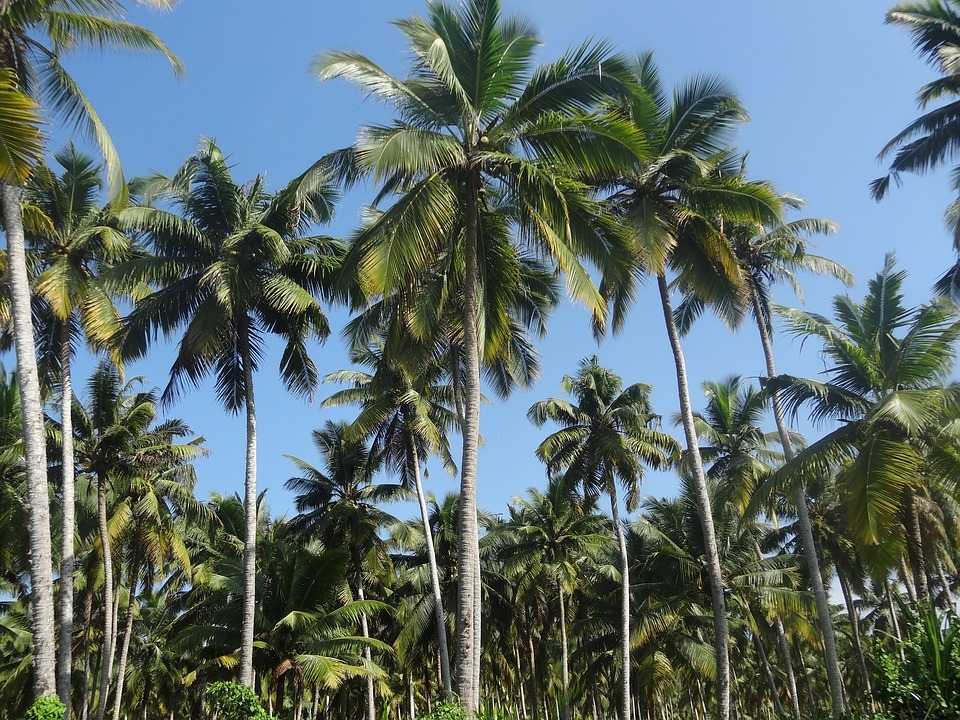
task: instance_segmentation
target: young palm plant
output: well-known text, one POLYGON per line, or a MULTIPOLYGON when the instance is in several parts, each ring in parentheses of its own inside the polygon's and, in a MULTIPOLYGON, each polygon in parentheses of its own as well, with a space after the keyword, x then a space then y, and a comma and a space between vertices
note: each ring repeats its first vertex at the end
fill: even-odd
POLYGON ((253 376, 264 354, 265 336, 273 333, 285 342, 279 373, 288 390, 310 397, 320 378, 306 347, 309 340, 326 338, 330 329, 317 297, 330 297, 336 269, 342 255, 339 243, 328 238, 303 236, 309 226, 329 220, 335 195, 322 168, 315 166, 276 193, 268 193, 262 176, 243 186, 232 179, 226 156, 208 139, 171 178, 159 174, 136 183, 146 201, 168 203, 172 210, 150 204, 120 212, 122 226, 145 234, 155 255, 133 259, 117 267, 114 280, 121 288, 157 286, 156 292, 145 290, 126 322, 125 357, 141 358, 160 331, 168 336, 183 332, 163 398, 169 401, 213 373, 218 399, 230 413, 246 412, 246 454, 244 492, 247 524, 245 556, 245 609, 239 668, 241 683, 251 686, 256 573, 257 421, 253 376))
POLYGON ((346 153, 352 176, 372 176, 382 187, 378 199, 397 199, 357 237, 349 260, 373 295, 388 295, 398 289, 416 287, 455 239, 461 278, 464 385, 463 454, 461 464, 461 529, 458 616, 458 695, 463 706, 472 712, 478 703, 479 628, 475 628, 478 530, 476 515, 476 486, 481 370, 480 293, 495 294, 496 288, 482 283, 489 252, 483 218, 493 197, 504 198, 501 224, 520 229, 517 239, 554 263, 566 275, 569 290, 601 318, 605 305, 580 259, 584 256, 604 268, 614 260, 616 243, 605 242, 596 225, 594 206, 581 183, 572 180, 570 168, 613 172, 629 159, 634 134, 624 122, 582 116, 582 112, 622 86, 617 77, 623 63, 602 44, 577 47, 549 66, 534 68, 533 51, 540 42, 527 22, 501 16, 499 0, 471 0, 458 8, 441 2, 428 4, 427 16, 397 21, 415 59, 406 79, 394 78, 361 53, 329 52, 313 65, 321 79, 346 78, 394 109, 398 119, 390 125, 364 127, 355 146, 346 153))

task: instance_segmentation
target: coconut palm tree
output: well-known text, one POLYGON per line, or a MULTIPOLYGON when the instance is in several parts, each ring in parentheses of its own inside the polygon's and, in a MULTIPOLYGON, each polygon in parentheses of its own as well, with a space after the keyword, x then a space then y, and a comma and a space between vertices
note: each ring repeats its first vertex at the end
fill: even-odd
POLYGON ((309 397, 319 382, 319 374, 306 348, 310 339, 324 339, 329 333, 328 321, 316 297, 328 296, 341 253, 339 244, 329 238, 303 237, 307 227, 330 219, 334 194, 321 167, 315 166, 274 194, 267 192, 262 176, 243 186, 232 179, 227 159, 213 141, 203 140, 200 149, 171 177, 156 175, 136 183, 145 200, 170 203, 172 211, 150 204, 120 212, 121 225, 145 234, 155 255, 130 260, 116 269, 115 281, 120 288, 154 284, 159 288, 142 296, 126 321, 125 357, 142 357, 159 331, 168 336, 183 332, 163 397, 167 402, 212 373, 219 401, 230 412, 246 412, 246 441, 245 498, 248 527, 245 552, 247 597, 239 669, 241 683, 251 686, 255 583, 257 420, 253 379, 269 333, 285 341, 279 373, 289 391, 309 397))
POLYGON ((392 125, 366 127, 348 154, 351 177, 370 176, 383 185, 378 199, 397 198, 356 240, 348 263, 363 275, 366 287, 375 295, 388 295, 400 288, 416 287, 454 240, 462 277, 464 399, 463 450, 461 465, 461 561, 458 606, 458 694, 463 707, 474 711, 478 701, 475 621, 478 529, 475 510, 482 346, 478 333, 482 293, 494 298, 496 288, 484 283, 488 234, 519 227, 519 238, 566 273, 569 290, 600 318, 605 305, 579 258, 586 256, 603 267, 611 263, 614 245, 600 241, 592 202, 565 168, 579 167, 591 172, 618 166, 635 138, 623 122, 580 117, 580 113, 617 88, 621 63, 604 44, 579 46, 551 65, 534 69, 532 52, 540 42, 527 22, 501 17, 499 0, 471 0, 460 7, 431 2, 426 18, 416 17, 396 22, 416 59, 406 79, 394 78, 365 56, 352 52, 329 52, 313 65, 321 79, 346 78, 394 109, 398 118, 392 125), (501 203, 508 215, 493 218, 487 213, 491 202, 501 203))
POLYGON ((673 270, 682 285, 698 288, 697 295, 724 317, 736 318, 742 311, 741 279, 729 241, 723 231, 725 223, 738 220, 779 221, 781 202, 766 184, 745 182, 739 173, 740 161, 728 148, 732 132, 747 116, 729 86, 714 77, 700 76, 678 87, 670 96, 664 91, 659 72, 650 54, 640 55, 632 65, 633 91, 631 98, 619 103, 619 110, 628 116, 648 143, 641 162, 630 175, 608 179, 613 188, 606 202, 634 244, 635 259, 631 276, 608 277, 606 293, 614 299, 613 324, 615 330, 623 324, 626 308, 635 296, 634 275, 647 274, 656 276, 663 315, 676 369, 680 413, 693 480, 703 515, 711 579, 717 660, 718 718, 729 719, 729 685, 728 630, 720 563, 710 511, 711 506, 697 440, 689 394, 686 365, 672 303, 668 271, 673 270))
POLYGON ((452 686, 443 601, 426 499, 421 478, 421 463, 430 454, 437 454, 451 472, 457 471, 451 455, 447 433, 458 421, 449 406, 452 399, 451 387, 439 383, 447 369, 436 361, 422 364, 390 362, 382 347, 369 347, 364 354, 354 353, 354 361, 369 368, 373 373, 343 370, 328 376, 324 379, 354 386, 336 393, 323 402, 327 406, 340 406, 348 403, 361 405, 360 415, 351 423, 350 433, 372 438, 372 452, 383 457, 398 475, 403 486, 415 488, 420 509, 429 566, 440 657, 441 679, 447 701, 452 701, 452 686))
POLYGON ((547 464, 548 473, 562 472, 567 488, 581 487, 584 497, 593 498, 605 492, 610 500, 615 536, 620 554, 621 596, 621 717, 630 717, 630 648, 629 563, 617 489, 617 481, 626 488, 626 507, 629 512, 637 507, 640 482, 646 465, 659 469, 671 464, 679 450, 675 439, 655 428, 659 417, 654 414, 649 400, 650 386, 638 383, 624 388, 621 378, 611 371, 600 366, 598 357, 582 359, 576 376, 563 376, 562 387, 577 402, 553 398, 535 403, 528 412, 528 418, 539 427, 550 421, 560 424, 562 428, 545 439, 537 449, 537 456, 547 464))
POLYGON ((73 391, 71 365, 77 330, 83 332, 89 347, 107 350, 121 329, 121 316, 101 278, 104 269, 128 256, 130 241, 111 223, 109 211, 100 208, 98 201, 102 190, 101 169, 93 160, 70 145, 53 156, 63 171, 60 175, 43 165, 37 167, 23 194, 26 243, 38 260, 40 273, 35 282, 38 354, 42 369, 59 379, 62 440, 61 457, 61 556, 59 594, 58 695, 68 699, 73 625, 73 588, 75 528, 74 451, 72 420, 73 391))
MULTIPOLYGON (((867 549, 893 548, 904 542, 916 568, 921 551, 917 495, 925 481, 953 486, 956 481, 951 467, 928 463, 928 454, 942 444, 955 444, 956 387, 943 387, 953 365, 960 324, 954 304, 942 299, 916 309, 904 308, 901 289, 906 273, 896 269, 894 256, 888 254, 883 269, 870 281, 868 294, 860 304, 845 296, 837 296, 832 303, 836 320, 798 310, 783 310, 791 331, 799 336, 820 338, 831 364, 825 381, 780 375, 770 379, 770 389, 780 394, 786 412, 794 414, 807 405, 814 420, 838 419, 843 423, 799 453, 772 478, 771 483, 799 477, 828 476, 832 465, 844 461, 837 478, 852 536, 867 549), (902 535, 901 512, 905 512, 907 532, 902 535)), ((916 575, 922 583, 923 567, 916 575)))
MULTIPOLYGON (((314 443, 323 460, 324 468, 319 469, 298 458, 287 456, 297 465, 300 475, 287 481, 286 486, 296 492, 295 505, 300 514, 293 526, 306 537, 317 537, 331 547, 345 546, 349 552, 351 582, 359 600, 365 600, 365 575, 382 571, 390 563, 385 543, 379 534, 380 529, 397 520, 378 507, 379 503, 399 499, 407 493, 406 489, 398 484, 377 484, 372 482, 374 475, 382 464, 384 456, 373 454, 365 441, 349 438, 347 424, 328 422, 322 430, 315 430, 313 434, 314 443)), ((375 700, 374 677, 367 675, 367 720, 375 719, 375 700)), ((363 612, 361 619, 363 638, 370 638, 367 615, 363 612)), ((364 649, 367 662, 373 663, 369 646, 364 649)))
MULTIPOLYGON (((0 82, 11 113, 4 115, 4 135, 24 135, 26 153, 16 161, 22 171, 39 150, 37 135, 29 126, 37 119, 23 95, 50 107, 55 117, 64 118, 94 137, 106 158, 111 186, 117 193, 123 190, 122 174, 115 149, 95 109, 61 62, 64 54, 80 46, 164 52, 178 73, 182 68, 180 62, 152 32, 121 20, 125 6, 116 0, 81 5, 61 0, 29 0, 5 5, 0 11, 0 82)), ((16 179, 8 175, 0 181, 0 202, 7 243, 12 320, 16 338, 16 359, 22 397, 28 496, 31 519, 28 529, 30 536, 34 638, 34 692, 37 697, 54 694, 57 688, 65 705, 69 707, 69 668, 60 668, 59 683, 55 677, 55 646, 48 500, 45 493, 47 468, 43 432, 43 413, 34 347, 29 284, 24 249, 24 227, 19 194, 25 175, 21 173, 16 179)))
POLYGON ((544 583, 556 589, 560 628, 561 648, 562 717, 567 720, 571 717, 570 704, 570 679, 568 629, 568 598, 574 593, 584 563, 589 562, 598 551, 609 542, 608 529, 600 516, 585 511, 570 499, 569 489, 561 477, 551 478, 546 493, 535 488, 528 489, 528 498, 514 498, 507 527, 513 538, 504 552, 504 573, 518 577, 520 583, 544 583))

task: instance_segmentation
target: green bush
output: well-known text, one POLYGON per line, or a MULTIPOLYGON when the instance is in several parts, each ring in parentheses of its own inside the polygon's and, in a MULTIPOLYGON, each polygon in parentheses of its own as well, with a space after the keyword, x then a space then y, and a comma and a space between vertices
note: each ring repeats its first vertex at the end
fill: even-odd
POLYGON ((64 720, 66 712, 63 704, 56 696, 45 696, 35 701, 26 712, 23 720, 64 720))
POLYGON ((435 705, 430 713, 419 716, 418 720, 467 720, 467 715, 464 709, 458 703, 448 703, 444 702, 435 705))
POLYGON ((215 682, 208 686, 206 694, 211 712, 220 720, 272 720, 262 707, 254 691, 238 682, 215 682))

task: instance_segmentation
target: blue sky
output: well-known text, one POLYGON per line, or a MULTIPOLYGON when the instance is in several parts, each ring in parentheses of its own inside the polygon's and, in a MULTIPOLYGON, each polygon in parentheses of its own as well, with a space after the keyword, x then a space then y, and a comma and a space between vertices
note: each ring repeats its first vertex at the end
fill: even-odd
MULTIPOLYGON (((850 292, 858 298, 891 249, 909 271, 908 304, 926 302, 932 282, 952 261, 950 241, 940 219, 950 197, 945 173, 910 178, 879 205, 869 198, 868 183, 884 171, 875 156, 886 141, 917 115, 914 94, 934 73, 914 56, 906 33, 883 24, 885 3, 811 0, 801 3, 737 0, 721 2, 661 2, 504 0, 505 11, 530 17, 544 41, 540 59, 547 61, 588 37, 605 38, 626 54, 652 50, 668 84, 701 73, 722 75, 733 84, 752 117, 737 141, 749 154, 750 176, 771 179, 780 190, 802 195, 809 203, 803 214, 839 221, 840 234, 818 241, 818 250, 853 270, 859 284, 850 292)), ((385 110, 344 82, 320 84, 306 71, 312 58, 325 49, 355 49, 402 75, 406 58, 399 33, 389 21, 423 11, 420 0, 255 3, 250 0, 184 0, 172 13, 160 14, 136 7, 130 18, 158 33, 187 65, 186 77, 177 82, 161 58, 112 53, 74 56, 67 63, 109 127, 129 178, 155 170, 170 173, 195 149, 201 136, 214 138, 235 164, 235 177, 242 181, 263 173, 276 189, 328 151, 351 144, 361 124, 386 120, 385 110)), ((481 409, 482 447, 478 475, 480 505, 500 513, 510 497, 546 480, 533 451, 546 432, 530 426, 524 414, 533 401, 558 394, 561 375, 574 372, 580 358, 595 353, 628 382, 652 383, 655 408, 667 419, 677 411, 675 375, 653 283, 642 290, 622 335, 597 345, 589 332, 587 312, 569 304, 556 311, 541 347, 543 370, 538 385, 481 409)), ((284 453, 317 462, 309 434, 327 419, 346 416, 288 397, 273 376, 280 355, 274 346, 256 380, 259 427, 259 477, 275 512, 289 512, 292 497, 281 486, 294 470, 284 453)), ((224 414, 209 384, 194 391, 169 410, 206 437, 212 456, 198 464, 202 491, 237 492, 243 487, 243 419, 224 414)), ((703 405, 700 382, 736 374, 756 378, 763 366, 754 328, 731 336, 716 319, 705 317, 684 343, 695 408, 703 405)), ((780 372, 813 375, 824 369, 814 346, 781 336, 776 342, 780 372)), ((373 192, 367 187, 345 198, 328 234, 347 236, 373 192)), ((162 387, 169 368, 171 349, 158 346, 148 359, 127 369, 162 387)), ((835 281, 811 280, 805 284, 806 308, 827 314, 831 296, 843 290, 835 281)), ((314 356, 323 373, 349 366, 341 343, 335 334, 314 356)), ((457 483, 434 463, 427 486, 438 494, 454 489, 457 483)), ((665 496, 675 491, 670 477, 650 476, 643 492, 665 496)), ((329 313, 336 334, 346 319, 342 310, 329 313)), ((799 303, 784 287, 778 297, 783 304, 799 303)), ((54 132, 51 147, 67 136, 54 132)), ((324 387, 318 401, 336 389, 324 387)), ((78 376, 91 362, 79 362, 78 376)))

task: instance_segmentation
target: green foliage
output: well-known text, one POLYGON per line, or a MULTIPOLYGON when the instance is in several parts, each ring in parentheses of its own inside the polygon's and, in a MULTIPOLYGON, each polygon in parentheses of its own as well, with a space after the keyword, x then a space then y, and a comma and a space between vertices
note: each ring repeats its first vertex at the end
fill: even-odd
POLYGON ((23 720, 64 720, 66 711, 65 707, 61 701, 55 696, 46 696, 40 698, 33 703, 27 711, 23 720))
POLYGON ((960 717, 960 627, 956 615, 951 614, 946 623, 931 606, 924 604, 910 619, 910 633, 902 645, 903 659, 878 647, 875 693, 885 710, 884 714, 877 716, 878 720, 943 720, 960 717))
POLYGON ((467 713, 459 704, 445 702, 437 704, 433 707, 432 711, 424 715, 419 716, 418 720, 467 720, 467 713))
POLYGON ((214 682, 207 688, 207 698, 213 714, 219 720, 271 720, 271 718, 261 706, 257 697, 253 690, 237 682, 214 682))

